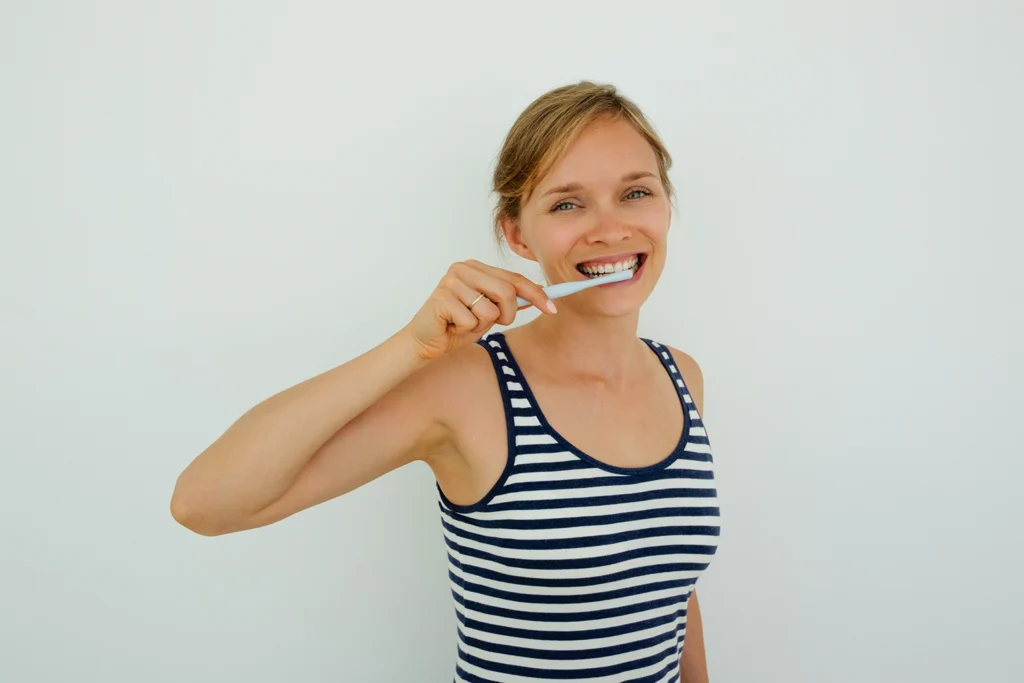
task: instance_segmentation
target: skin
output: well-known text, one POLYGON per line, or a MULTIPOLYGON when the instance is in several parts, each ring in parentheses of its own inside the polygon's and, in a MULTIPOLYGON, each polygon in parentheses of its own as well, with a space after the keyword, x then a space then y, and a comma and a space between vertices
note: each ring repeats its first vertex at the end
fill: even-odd
MULTIPOLYGON (((186 468, 176 482, 170 510, 177 521, 199 534, 213 536, 261 527, 347 493, 405 464, 420 460, 430 466, 445 495, 458 505, 480 500, 499 480, 507 459, 506 425, 497 383, 488 352, 473 343, 495 324, 510 325, 517 314, 516 295, 523 296, 545 314, 532 322, 506 331, 506 338, 552 427, 590 456, 618 466, 641 467, 665 459, 679 439, 684 419, 672 382, 655 356, 637 336, 639 313, 664 268, 672 205, 659 179, 655 155, 647 142, 630 124, 620 120, 598 120, 587 127, 525 201, 517 218, 505 217, 500 224, 512 251, 539 264, 549 282, 585 279, 578 263, 637 253, 646 255, 642 270, 627 283, 595 288, 558 300, 555 314, 539 286, 516 274, 473 261, 454 264, 410 323, 376 348, 340 366, 276 394, 250 409, 186 468)), ((684 683, 707 683, 700 609, 695 592, 689 601, 686 645, 679 665, 684 683)), ((686 353, 670 348, 699 411, 703 411, 703 378, 698 364, 686 353)))

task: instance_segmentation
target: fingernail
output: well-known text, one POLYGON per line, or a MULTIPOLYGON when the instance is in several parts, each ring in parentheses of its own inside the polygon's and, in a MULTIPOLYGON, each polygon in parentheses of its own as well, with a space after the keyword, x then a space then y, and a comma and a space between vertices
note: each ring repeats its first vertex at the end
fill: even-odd
POLYGON ((547 303, 547 307, 548 309, 552 314, 557 313, 557 309, 553 301, 549 300, 547 303))

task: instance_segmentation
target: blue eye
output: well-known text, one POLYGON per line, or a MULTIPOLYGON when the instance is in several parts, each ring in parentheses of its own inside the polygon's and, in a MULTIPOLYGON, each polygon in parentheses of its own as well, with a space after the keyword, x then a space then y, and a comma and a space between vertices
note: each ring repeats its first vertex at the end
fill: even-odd
POLYGON ((652 193, 644 189, 632 189, 626 196, 627 199, 639 199, 652 193), (639 196, 633 196, 637 194, 639 196))
POLYGON ((552 211, 563 211, 568 209, 561 208, 564 207, 572 208, 576 205, 571 202, 567 201, 558 204, 553 207, 552 211))

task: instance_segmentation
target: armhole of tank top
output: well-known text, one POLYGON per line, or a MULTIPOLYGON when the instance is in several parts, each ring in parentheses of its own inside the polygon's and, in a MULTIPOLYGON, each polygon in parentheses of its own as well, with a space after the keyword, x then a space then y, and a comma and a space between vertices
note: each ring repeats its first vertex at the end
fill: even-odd
POLYGON ((504 350, 504 345, 499 342, 497 347, 492 347, 489 343, 489 339, 499 335, 493 334, 476 341, 490 357, 498 386, 505 420, 506 442, 507 453, 504 469, 497 480, 480 500, 472 504, 460 505, 452 503, 437 484, 437 491, 444 505, 453 512, 466 513, 480 510, 486 506, 503 487, 513 468, 515 451, 515 440, 513 426, 514 419, 511 410, 511 398, 508 387, 505 383, 502 362, 497 353, 504 350))

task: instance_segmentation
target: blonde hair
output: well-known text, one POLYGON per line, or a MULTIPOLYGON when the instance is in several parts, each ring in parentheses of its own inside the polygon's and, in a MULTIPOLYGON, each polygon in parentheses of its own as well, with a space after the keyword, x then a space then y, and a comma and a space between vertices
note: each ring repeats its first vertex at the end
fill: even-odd
POLYGON ((519 116, 507 134, 499 154, 493 177, 492 190, 499 196, 494 215, 495 238, 501 243, 503 234, 500 224, 502 218, 517 219, 523 203, 586 126, 597 119, 607 117, 627 120, 648 141, 655 153, 661 182, 671 198, 673 191, 668 175, 671 157, 656 131, 636 104, 619 93, 613 85, 583 81, 556 88, 538 97, 519 116))

